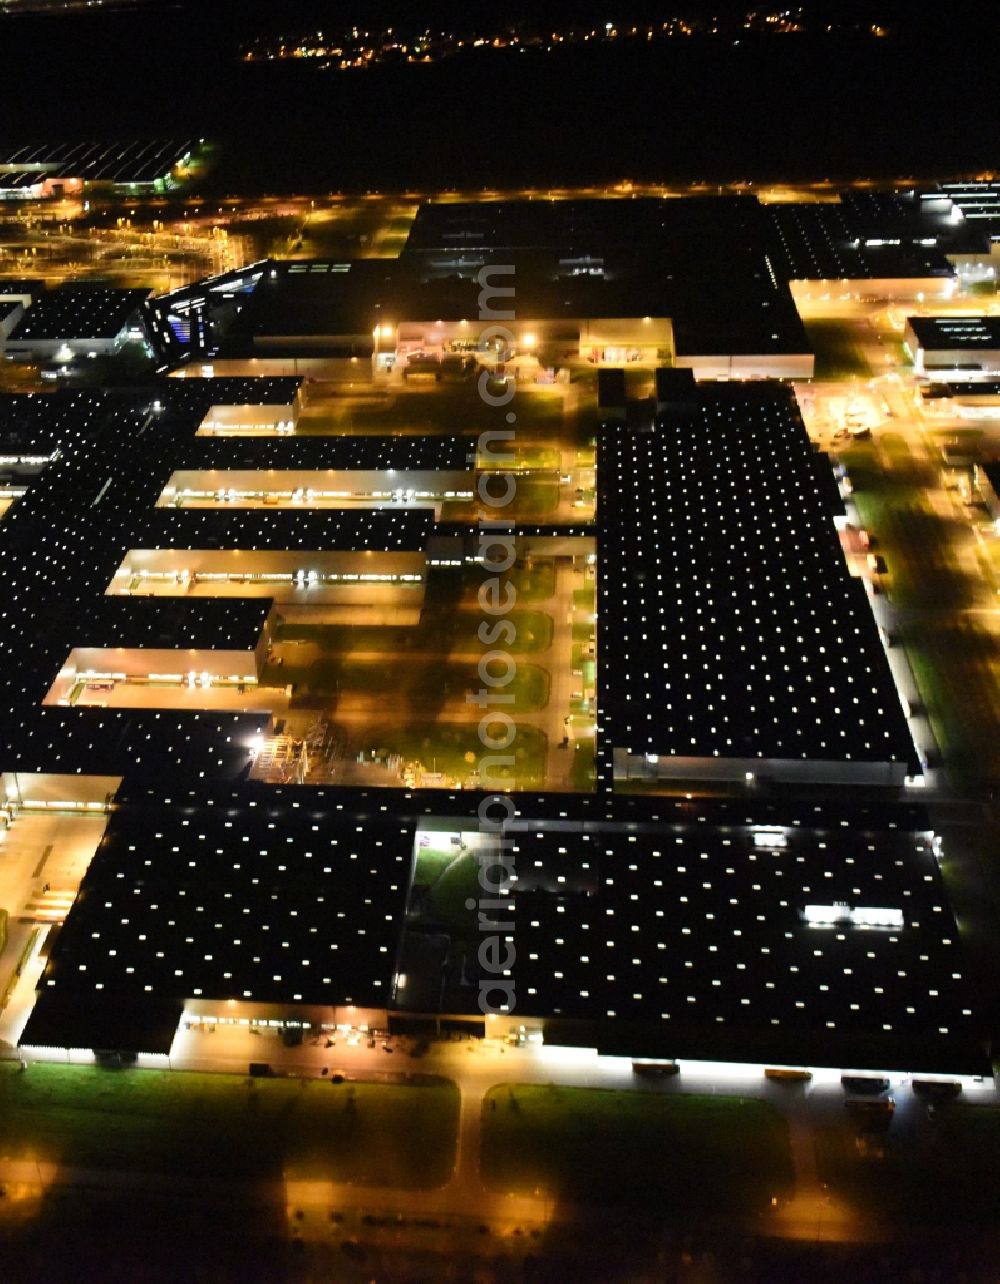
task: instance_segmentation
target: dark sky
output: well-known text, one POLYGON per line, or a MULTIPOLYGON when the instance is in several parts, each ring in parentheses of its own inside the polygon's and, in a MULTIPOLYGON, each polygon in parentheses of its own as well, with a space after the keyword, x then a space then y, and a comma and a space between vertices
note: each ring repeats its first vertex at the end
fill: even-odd
MULTIPOLYGON (((1000 98, 995 88, 997 2, 985 5, 993 25, 966 17, 978 8, 952 0, 945 14, 931 24, 927 6, 894 3, 914 20, 900 39, 780 37, 754 41, 670 41, 620 49, 581 47, 549 56, 481 53, 425 67, 380 68, 366 73, 324 73, 300 63, 247 67, 234 57, 237 46, 259 28, 261 16, 305 30, 321 18, 391 7, 305 0, 183 0, 168 9, 126 14, 0 19, 0 80, 6 87, 0 138, 205 134, 226 144, 217 181, 226 189, 303 190, 541 182, 595 182, 630 177, 656 180, 934 175, 1000 167, 1000 98)), ((601 20, 617 20, 627 6, 607 3, 588 9, 601 20)), ((554 1, 545 14, 565 8, 579 20, 582 4, 554 1)), ((469 15, 472 5, 436 5, 437 13, 469 15)), ((635 0, 628 12, 672 10, 635 0)), ((406 11, 426 13, 429 6, 409 4, 406 11)))

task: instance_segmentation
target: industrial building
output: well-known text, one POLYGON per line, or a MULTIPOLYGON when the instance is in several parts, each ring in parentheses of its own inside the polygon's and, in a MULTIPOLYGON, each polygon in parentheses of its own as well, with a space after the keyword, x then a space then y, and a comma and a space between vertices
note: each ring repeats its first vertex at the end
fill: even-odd
POLYGON ((154 140, 47 142, 20 145, 0 150, 0 200, 31 200, 80 196, 86 191, 101 188, 124 193, 163 192, 177 184, 201 145, 200 139, 154 140))
MULTIPOLYGON (((461 377, 460 360, 475 348, 474 321, 479 314, 480 270, 498 257, 511 265, 517 289, 517 324, 509 359, 546 370, 583 366, 688 366, 704 377, 811 377, 813 357, 787 286, 768 265, 768 218, 753 198, 693 198, 620 202, 517 202, 421 206, 400 260, 310 261, 254 265, 254 282, 218 349, 220 357, 372 359, 375 371, 414 365, 461 377)), ((511 283, 494 275, 486 289, 502 289, 511 283)), ((189 311, 188 294, 178 301, 189 311)))
POLYGON ((1000 317, 983 315, 946 317, 911 316, 905 320, 904 341, 912 359, 915 372, 965 378, 994 377, 1000 372, 1000 317))
POLYGON ((147 338, 143 318, 143 306, 149 292, 141 289, 131 290, 65 288, 45 292, 37 297, 19 318, 6 341, 5 356, 13 361, 67 364, 89 358, 115 355, 129 339, 142 343, 147 338))
POLYGON ((605 770, 615 777, 898 784, 921 769, 865 589, 848 571, 835 522, 844 511, 828 459, 813 452, 792 395, 773 387, 700 385, 698 411, 647 434, 612 428, 601 443, 599 514, 601 551, 599 617, 616 622, 602 635, 599 718, 605 770))
MULTIPOLYGON (((696 807, 667 799, 577 799, 570 819, 563 798, 524 795, 503 833, 513 873, 496 916, 517 958, 504 975, 517 981, 517 1011, 494 1030, 528 1028, 544 1041, 634 1056, 728 1059, 742 1051, 764 1061, 976 1074, 985 1064, 955 926, 941 886, 934 838, 919 807, 877 804, 701 801, 696 807)), ((246 786, 122 789, 107 833, 42 976, 39 998, 21 1040, 25 1047, 90 1047, 168 1053, 182 1020, 309 1023, 421 1032, 442 1020, 482 1025, 477 933, 423 917, 411 885, 421 836, 457 834, 475 828, 476 795, 246 786), (460 983, 448 983, 458 959, 460 983)))
POLYGON ((0 359, 4 356, 7 341, 23 315, 25 309, 19 300, 9 299, 11 300, 0 300, 0 359))
MULTIPOLYGON (((846 508, 830 458, 812 449, 787 379, 812 376, 813 362, 792 285, 835 273, 870 290, 952 289, 954 274, 941 246, 919 244, 928 222, 949 220, 900 195, 776 213, 750 197, 423 206, 400 260, 262 262, 148 303, 142 290, 72 304, 74 292, 28 293, 11 337, 43 360, 54 343, 86 358, 88 339, 114 347, 139 323, 172 377, 139 388, 0 397, 0 565, 3 583, 0 757, 8 815, 30 805, 108 811, 108 829, 46 960, 21 1046, 167 1054, 185 1023, 235 1022, 427 1031, 446 1021, 482 1033, 480 929, 475 914, 433 905, 417 875, 424 843, 438 842, 475 889, 477 850, 509 853, 512 874, 498 896, 498 938, 518 954, 497 976, 517 982, 517 1012, 496 1013, 497 1029, 611 1054, 978 1074, 989 1066, 984 1031, 939 871, 940 844, 923 809, 906 800, 923 769, 863 580, 851 574, 841 540, 846 508), (434 433, 422 419, 398 434, 306 430, 313 388, 302 378, 214 378, 214 361, 319 362, 324 374, 360 371, 359 384, 468 381, 476 367, 482 269, 499 260, 515 267, 514 369, 596 388, 597 518, 562 502, 541 521, 509 523, 524 565, 548 555, 587 585, 585 629, 568 590, 566 703, 596 696, 596 788, 514 791, 506 820, 494 833, 479 824, 480 776, 446 790, 433 762, 428 786, 307 783, 308 736, 283 730, 293 707, 323 709, 311 628, 420 624, 425 604, 458 602, 479 535, 469 504, 485 471, 471 429, 434 433), (278 778, 253 773, 262 753, 295 739, 292 768, 278 778), (285 665, 275 638, 289 622, 304 660, 285 665), (587 568, 577 570, 579 536, 592 539, 587 568)), ((380 648, 366 664, 377 680, 390 662, 380 648)), ((469 659, 446 629, 443 654, 469 659)), ((341 655, 326 676, 340 697, 341 655)))

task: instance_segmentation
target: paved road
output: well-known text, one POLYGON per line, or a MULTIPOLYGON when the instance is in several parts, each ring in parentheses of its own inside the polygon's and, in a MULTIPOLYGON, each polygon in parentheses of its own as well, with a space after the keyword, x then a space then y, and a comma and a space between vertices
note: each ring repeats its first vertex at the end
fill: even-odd
MULTIPOLYGON (((671 1094, 690 1092, 751 1097, 768 1102, 788 1118, 796 1187, 791 1198, 778 1204, 768 1220, 769 1233, 793 1237, 866 1239, 885 1233, 874 1221, 839 1204, 818 1178, 813 1142, 816 1128, 846 1128, 842 1090, 837 1073, 819 1071, 809 1085, 778 1084, 765 1079, 760 1067, 684 1062, 678 1078, 655 1081, 634 1077, 629 1061, 571 1049, 509 1046, 499 1041, 466 1039, 433 1043, 424 1056, 411 1057, 413 1044, 404 1039, 391 1040, 395 1052, 347 1043, 341 1035, 331 1050, 320 1040, 287 1050, 276 1034, 251 1035, 245 1027, 186 1028, 182 1024, 169 1058, 171 1068, 245 1073, 249 1060, 266 1060, 282 1073, 320 1077, 323 1068, 361 1078, 398 1078, 413 1073, 440 1075, 456 1081, 462 1098, 455 1166, 450 1180, 436 1192, 364 1188, 328 1183, 295 1183, 295 1200, 343 1210, 396 1212, 529 1226, 546 1225, 553 1215, 553 1201, 544 1195, 516 1197, 484 1188, 479 1172, 480 1130, 485 1093, 498 1084, 536 1083, 671 1094)), ((898 1107, 894 1131, 920 1126, 925 1105, 911 1093, 909 1077, 894 1076, 892 1089, 898 1107)), ((969 1100, 998 1103, 994 1085, 968 1082, 964 1093, 969 1100)), ((762 1230, 758 1220, 752 1219, 754 1234, 762 1230)))
MULTIPOLYGON (((398 1077, 412 1072, 439 1074, 456 1081, 462 1098, 454 1169, 448 1183, 433 1191, 362 1187, 319 1181, 298 1181, 290 1174, 282 1188, 196 1181, 191 1191, 199 1197, 283 1203, 291 1210, 305 1210, 326 1236, 331 1210, 358 1224, 363 1217, 436 1219, 450 1235, 457 1225, 472 1235, 481 1224, 502 1240, 546 1229, 553 1221, 576 1217, 580 1211, 563 1208, 543 1192, 518 1196, 485 1188, 479 1170, 480 1137, 484 1095, 497 1084, 546 1083, 668 1094, 693 1092, 758 1098, 771 1104, 788 1119, 795 1174, 794 1192, 764 1217, 743 1219, 745 1232, 795 1239, 868 1241, 887 1237, 888 1229, 863 1210, 847 1207, 823 1186, 817 1171, 814 1143, 816 1128, 847 1128, 839 1077, 820 1071, 809 1085, 776 1084, 764 1078, 760 1068, 684 1063, 679 1078, 657 1081, 635 1078, 629 1061, 558 1048, 510 1047, 496 1041, 459 1040, 433 1044, 426 1054, 414 1060, 407 1040, 394 1040, 395 1052, 348 1045, 340 1038, 334 1050, 325 1048, 325 1040, 286 1050, 276 1034, 251 1036, 245 1028, 216 1026, 213 1031, 181 1028, 169 1060, 173 1068, 245 1073, 248 1060, 267 1060, 283 1073, 316 1076, 325 1067, 362 1078, 398 1077)), ((109 1190, 124 1186, 156 1195, 168 1186, 160 1177, 63 1168, 38 1169, 32 1162, 0 1161, 0 1181, 44 1186, 52 1182, 109 1190)), ((898 1111, 894 1129, 910 1133, 921 1126, 924 1105, 912 1095, 907 1078, 892 1083, 898 1111)), ((997 1102, 993 1085, 966 1085, 966 1095, 973 1100, 997 1102)), ((733 1230, 733 1220, 720 1211, 719 1224, 733 1230)), ((692 1223, 712 1225, 710 1217, 691 1219, 692 1223)))

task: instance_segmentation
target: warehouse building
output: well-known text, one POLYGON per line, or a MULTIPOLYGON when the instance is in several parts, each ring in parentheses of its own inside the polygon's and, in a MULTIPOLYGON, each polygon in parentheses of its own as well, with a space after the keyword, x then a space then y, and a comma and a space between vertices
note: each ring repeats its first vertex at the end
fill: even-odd
POLYGON ((843 511, 828 460, 814 453, 791 394, 772 386, 701 385, 698 412, 649 434, 610 429, 601 441, 599 465, 599 618, 615 622, 601 632, 599 720, 604 771, 611 777, 883 784, 897 786, 922 770, 865 589, 849 572, 834 522, 843 511))
POLYGON ((1000 371, 1000 316, 977 316, 933 317, 913 316, 905 319, 904 342, 913 362, 914 371, 919 374, 939 373, 945 376, 972 378, 996 376, 1000 371))
POLYGON ((502 833, 510 872, 497 927, 515 955, 502 972, 517 998, 513 1010, 483 1021, 478 933, 428 920, 412 883, 423 841, 475 836, 478 795, 204 784, 175 791, 124 785, 105 836, 39 982, 39 997, 21 1039, 22 1046, 168 1053, 188 1024, 238 1023, 250 1031, 267 1026, 425 1034, 439 1025, 495 1034, 526 1032, 547 1043, 633 1057, 692 1058, 978 1074, 986 1060, 957 936, 937 865, 937 843, 921 810, 907 805, 704 800, 696 806, 669 799, 578 800, 570 819, 564 797, 522 794, 502 833))
POLYGON ((40 363, 51 362, 65 366, 85 358, 115 355, 128 340, 143 342, 146 337, 143 309, 148 290, 87 289, 69 288, 48 291, 36 298, 19 319, 6 342, 5 355, 9 360, 40 363))

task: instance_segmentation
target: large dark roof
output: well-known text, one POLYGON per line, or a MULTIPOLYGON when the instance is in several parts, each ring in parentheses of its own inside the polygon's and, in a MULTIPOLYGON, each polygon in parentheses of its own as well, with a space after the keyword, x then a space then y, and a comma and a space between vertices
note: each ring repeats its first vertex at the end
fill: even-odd
POLYGON ((83 1035, 86 1046, 134 1048, 131 1014, 147 999, 154 1005, 197 997, 386 1007, 390 998, 413 850, 413 827, 388 816, 346 815, 333 804, 307 798, 226 807, 165 797, 136 806, 120 805, 83 882, 77 902, 59 937, 40 983, 41 998, 21 1041, 61 1045, 81 1039, 80 1014, 93 1005, 122 1004, 121 1029, 83 1035))
POLYGON ((844 204, 777 204, 766 207, 773 227, 771 256, 775 272, 784 279, 823 280, 889 278, 920 278, 954 275, 942 248, 920 242, 938 240, 933 229, 922 228, 912 220, 913 216, 892 203, 856 199, 844 204))
MULTIPOLYGON (((30 184, 44 179, 75 178, 98 182, 131 183, 147 183, 166 176, 176 163, 198 146, 196 140, 179 138, 102 141, 48 141, 9 146, 0 151, 0 166, 23 169, 23 181, 30 184)), ((17 180, 20 174, 6 176, 17 180)))
POLYGON ((710 196, 675 198, 536 200, 456 203, 452 202, 425 203, 418 211, 404 250, 404 257, 439 256, 456 252, 494 257, 500 252, 547 251, 567 263, 578 263, 589 257, 616 263, 646 258, 678 241, 702 243, 707 256, 714 251, 731 252, 715 242, 738 227, 747 232, 763 226, 755 196, 710 196))
POLYGON ((184 453, 180 467, 187 469, 246 469, 380 471, 391 469, 399 471, 463 470, 471 467, 470 458, 475 459, 475 439, 454 436, 342 437, 304 437, 283 436, 247 438, 219 437, 195 437, 184 453))
POLYGON ((961 217, 953 227, 953 233, 963 249, 989 253, 991 237, 995 237, 1000 229, 1000 181, 987 181, 952 182, 940 184, 934 191, 925 194, 930 199, 941 197, 951 203, 951 212, 960 211, 961 217))
POLYGON ((81 444, 95 435, 98 430, 98 422, 94 409, 99 400, 84 394, 63 391, 50 394, 0 394, 0 454, 49 454, 62 444, 81 444))
POLYGON ((291 406, 303 383, 302 378, 293 376, 241 377, 228 377, 214 378, 187 376, 165 379, 151 391, 155 398, 168 405, 178 413, 203 416, 214 405, 239 406, 272 405, 291 406))
MULTIPOLYGON (((123 774, 168 780, 198 778, 200 772, 232 779, 248 765, 251 739, 269 723, 268 715, 42 707, 40 703, 74 646, 116 646, 244 648, 255 643, 268 601, 108 599, 104 593, 129 548, 243 548, 420 551, 435 528, 430 510, 281 510, 157 508, 156 502, 174 470, 224 462, 218 440, 193 436, 206 409, 220 396, 238 394, 239 388, 169 379, 153 388, 112 395, 80 392, 0 398, 0 450, 54 458, 0 523, 0 551, 5 607, 0 616, 0 647, 6 660, 0 677, 0 756, 5 767, 29 770, 123 774), (156 398, 164 405, 159 413, 149 410, 156 398)), ((452 465, 466 449, 457 439, 429 440, 400 438, 314 442, 280 438, 265 444, 229 440, 236 460, 285 459, 289 466, 380 464, 389 467, 431 466, 442 450, 452 465)), ((260 389, 262 398, 290 395, 287 386, 260 389)), ((254 400, 252 385, 242 395, 254 400)))
MULTIPOLYGON (((925 814, 915 805, 836 800, 615 798, 520 794, 507 836, 514 875, 510 915, 517 955, 513 968, 519 1012, 575 1023, 558 1037, 627 1052, 977 1073, 984 1069, 955 926, 944 897, 925 814), (810 927, 801 916, 805 905, 838 906, 902 911, 902 927, 868 927, 846 921, 810 927)), ((479 793, 202 784, 176 788, 127 786, 44 975, 39 1002, 22 1039, 25 1044, 166 1050, 185 997, 390 1006, 415 831, 424 815, 475 825, 479 793)))
POLYGON ((366 510, 362 509, 320 510, 183 509, 155 508, 146 513, 128 547, 141 548, 175 547, 188 549, 221 548, 346 551, 361 550, 394 552, 422 550, 435 528, 433 511, 428 508, 366 510))
POLYGON ((46 286, 45 280, 40 278, 19 278, 0 275, 0 297, 12 295, 35 295, 45 290, 46 286))
POLYGON ((479 269, 484 263, 513 265, 518 317, 546 320, 654 316, 672 318, 679 354, 808 353, 810 349, 789 292, 769 253, 774 233, 767 212, 751 197, 700 198, 423 205, 399 261, 314 261, 270 264, 230 332, 226 347, 233 352, 261 351, 308 350, 322 342, 362 345, 377 322, 475 320, 479 310, 479 269))
POLYGON ((538 826, 523 823, 510 836, 511 911, 496 916, 510 923, 518 1011, 525 1015, 556 1015, 604 1026, 629 1025, 633 1050, 683 1056, 719 1055, 750 1059, 978 1073, 985 1068, 958 939, 928 836, 883 828, 759 829, 741 825, 717 829, 695 823, 670 828, 538 826), (815 926, 804 919, 805 906, 900 910, 901 927, 866 927, 845 919, 815 926))
POLYGON ((601 720, 611 744, 637 755, 883 762, 917 763, 914 748, 862 582, 850 575, 835 531, 829 487, 818 484, 817 462, 790 392, 778 386, 730 384, 700 387, 700 413, 649 434, 608 433, 602 442, 599 463, 601 720))
POLYGON ((914 316, 907 318, 907 323, 921 346, 925 351, 967 349, 971 355, 981 351, 1000 349, 1000 316, 982 315, 978 316, 933 317, 914 316))
POLYGON ((104 339, 114 338, 143 303, 149 291, 141 289, 125 289, 74 288, 49 291, 35 298, 12 332, 10 342, 104 339))
POLYGON ((76 646, 90 648, 121 648, 225 650, 254 652, 271 605, 269 599, 241 599, 209 598, 188 600, 172 598, 131 598, 113 596, 98 598, 83 609, 75 621, 76 646))

